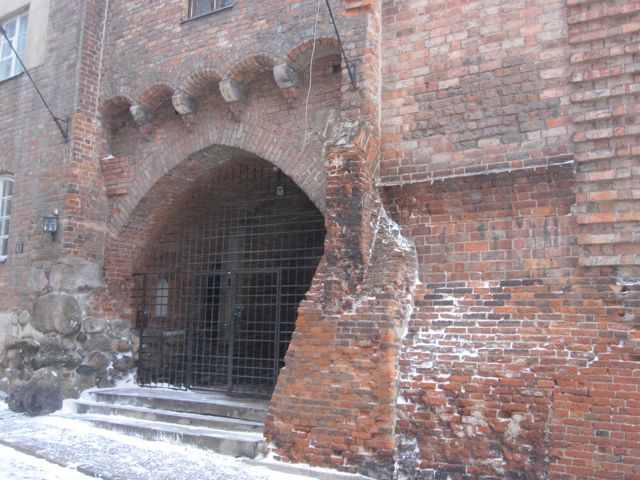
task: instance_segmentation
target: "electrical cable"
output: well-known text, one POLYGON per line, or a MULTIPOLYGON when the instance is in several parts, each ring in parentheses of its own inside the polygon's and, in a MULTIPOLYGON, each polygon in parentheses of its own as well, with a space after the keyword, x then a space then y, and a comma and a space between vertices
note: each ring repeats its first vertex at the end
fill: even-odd
POLYGON ((339 45, 341 52, 343 58, 354 90, 357 90, 357 84, 354 71, 353 73, 354 66, 347 57, 342 42, 329 1, 330 0, 325 0, 329 13, 331 21, 333 25, 339 45))
POLYGON ((313 63, 315 55, 316 48, 317 32, 317 28, 319 20, 320 10, 320 6, 321 0, 317 0, 317 8, 313 32, 313 36, 312 49, 309 70, 309 84, 305 104, 305 129, 304 138, 302 146, 303 151, 311 135, 310 134, 308 124, 308 110, 312 88, 313 63))
POLYGON ((27 75, 33 86, 59 130, 66 142, 69 140, 68 133, 68 127, 69 121, 60 118, 54 115, 51 109, 42 95, 30 73, 24 64, 20 56, 14 47, 5 30, 0 26, 0 32, 4 37, 10 48, 19 62, 23 70, 27 75), (66 127, 61 126, 64 121, 66 127))

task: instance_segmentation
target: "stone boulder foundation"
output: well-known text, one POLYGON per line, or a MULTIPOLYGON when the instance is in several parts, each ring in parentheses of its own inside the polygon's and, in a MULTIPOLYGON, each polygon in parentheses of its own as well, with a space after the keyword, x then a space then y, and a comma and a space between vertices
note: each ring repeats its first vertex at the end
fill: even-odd
POLYGON ((65 336, 77 334, 80 330, 81 326, 81 310, 77 300, 73 296, 59 293, 51 293, 39 297, 34 306, 34 313, 32 319, 32 323, 37 330, 44 333, 58 333, 65 336))
POLYGON ((26 382, 15 385, 8 397, 8 404, 10 409, 19 413, 25 412, 29 415, 34 416, 46 415, 62 408, 62 400, 63 400, 60 380, 57 374, 51 368, 43 368, 35 372, 30 379, 26 382))

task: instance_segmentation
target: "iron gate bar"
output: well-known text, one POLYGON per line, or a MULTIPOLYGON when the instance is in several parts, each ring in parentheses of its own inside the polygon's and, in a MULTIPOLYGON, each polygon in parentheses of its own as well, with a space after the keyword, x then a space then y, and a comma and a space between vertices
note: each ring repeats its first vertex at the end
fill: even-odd
POLYGON ((274 333, 280 320, 277 313, 278 301, 277 291, 281 278, 279 270, 269 269, 259 269, 252 272, 238 273, 236 277, 236 302, 240 298, 247 308, 244 321, 233 325, 240 330, 233 340, 234 346, 238 346, 241 350, 244 344, 244 360, 249 363, 242 368, 242 359, 235 356, 230 356, 234 361, 234 369, 238 369, 237 374, 231 376, 235 383, 231 390, 237 385, 237 390, 241 391, 245 383, 258 389, 267 382, 272 383, 274 363, 270 357, 274 357, 278 340, 274 333), (262 308, 273 307, 275 299, 276 315, 267 318, 267 322, 257 316, 257 309, 262 308), (246 284, 237 280, 246 278, 256 279, 256 275, 261 276, 262 280, 259 285, 246 284), (273 324, 274 328, 267 332, 274 337, 265 341, 263 326, 273 324), (275 275, 275 281, 265 284, 271 275, 275 275), (249 303, 250 299, 246 298, 247 294, 251 297, 255 297, 257 301, 249 303), (242 338, 243 331, 247 337, 253 333, 255 338, 242 338), (261 350, 267 345, 267 353, 261 350), (237 291, 244 292, 241 297, 237 291), (249 316, 253 310, 254 316, 249 316), (255 291, 256 287, 262 291, 255 291), (275 285, 276 291, 272 292, 275 285), (253 331, 249 328, 253 325, 253 331), (268 299, 263 297, 269 295, 268 299))
MULTIPOLYGON (((238 293, 238 279, 243 276, 261 274, 271 274, 276 276, 275 315, 272 321, 274 325, 273 348, 273 354, 271 359, 258 356, 255 349, 247 353, 245 359, 257 362, 261 360, 268 360, 272 362, 271 373, 271 380, 274 386, 279 370, 281 311, 282 269, 267 268, 259 269, 254 268, 250 269, 239 269, 235 271, 206 271, 193 273, 192 298, 197 300, 198 277, 208 278, 215 277, 223 278, 230 281, 228 298, 225 304, 225 316, 228 320, 228 339, 226 334, 225 336, 227 351, 225 360, 227 373, 226 386, 227 393, 232 393, 236 390, 235 385, 238 375, 234 375, 234 369, 238 368, 235 352, 236 342, 238 341, 237 330, 241 325, 236 322, 236 318, 232 310, 237 305, 238 293)), ((215 385, 199 385, 194 379, 195 370, 192 360, 198 356, 198 350, 194 345, 194 336, 197 332, 199 324, 196 316, 193 312, 189 322, 187 353, 187 388, 196 388, 211 387, 215 385)), ((253 375, 245 374, 246 380, 259 380, 265 377, 258 374, 253 375)), ((256 303, 249 306, 255 307, 260 305, 256 303)))
MULTIPOLYGON (((193 383, 192 372, 193 374, 193 358, 191 354, 193 347, 193 335, 190 333, 194 331, 193 323, 195 320, 195 304, 191 303, 189 306, 190 313, 188 317, 187 349, 186 362, 185 385, 186 388, 190 388, 193 383)), ((194 290, 193 294, 195 298, 196 281, 192 282, 192 287, 194 290)))
POLYGON ((278 273, 277 292, 276 297, 276 322, 274 338, 274 348, 275 350, 274 355, 273 378, 273 384, 276 384, 279 372, 280 338, 281 320, 282 278, 282 270, 279 270, 278 273))
POLYGON ((263 161, 247 159, 225 168, 192 192, 181 208, 176 210, 155 242, 147 247, 139 263, 139 274, 134 277, 134 301, 136 306, 147 313, 140 346, 139 383, 148 386, 168 386, 175 388, 209 389, 256 396, 269 396, 277 380, 294 329, 298 306, 308 289, 323 252, 324 220, 321 214, 291 180, 263 161), (285 197, 277 197, 275 188, 282 184, 286 193, 285 197))
POLYGON ((229 272, 228 286, 230 294, 225 305, 226 309, 225 316, 227 319, 227 327, 229 330, 228 336, 225 334, 225 340, 228 340, 227 365, 227 391, 230 392, 233 390, 233 360, 235 331, 235 320, 232 316, 232 308, 231 306, 233 302, 229 301, 231 298, 235 302, 236 295, 237 277, 229 272))

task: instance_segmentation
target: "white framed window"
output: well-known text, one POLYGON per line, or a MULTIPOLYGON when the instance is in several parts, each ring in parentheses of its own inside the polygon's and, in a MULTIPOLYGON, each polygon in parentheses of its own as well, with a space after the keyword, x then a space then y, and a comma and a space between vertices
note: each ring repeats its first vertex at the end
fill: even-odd
POLYGON ((234 0, 190 0, 189 13, 189 17, 192 18, 200 16, 230 7, 234 5, 234 0))
MULTIPOLYGON (((28 21, 28 13, 26 12, 13 17, 3 22, 2 27, 14 48, 18 53, 21 59, 24 59, 25 43, 28 21)), ((0 35, 0 81, 7 79, 22 73, 22 68, 15 54, 9 45, 4 35, 0 35)))
POLYGON ((0 261, 4 261, 6 259, 8 251, 8 244, 10 221, 13 191, 13 179, 10 177, 0 177, 0 261))
POLYGON ((165 278, 161 278, 156 284, 155 299, 155 317, 166 317, 168 313, 169 297, 169 283, 165 278))

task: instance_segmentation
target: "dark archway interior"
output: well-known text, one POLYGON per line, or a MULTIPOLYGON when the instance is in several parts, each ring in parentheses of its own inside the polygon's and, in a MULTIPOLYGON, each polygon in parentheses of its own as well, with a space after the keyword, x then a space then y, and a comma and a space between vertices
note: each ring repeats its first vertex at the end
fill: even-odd
POLYGON ((264 160, 245 158, 231 161, 215 170, 212 175, 192 188, 166 219, 152 243, 146 247, 137 265, 133 296, 137 311, 136 326, 142 334, 137 381, 142 385, 208 389, 259 396, 271 395, 294 329, 298 305, 309 288, 323 251, 325 229, 322 215, 308 198, 287 176, 264 160))

